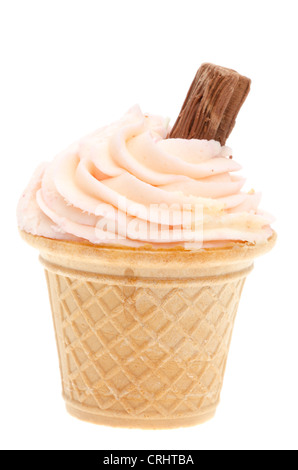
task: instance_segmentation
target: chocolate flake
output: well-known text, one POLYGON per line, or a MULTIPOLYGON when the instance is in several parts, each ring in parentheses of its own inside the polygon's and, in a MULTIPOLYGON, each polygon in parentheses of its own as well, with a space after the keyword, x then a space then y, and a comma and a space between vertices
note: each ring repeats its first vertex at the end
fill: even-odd
POLYGON ((178 117, 168 137, 175 138, 217 140, 224 145, 235 124, 236 118, 249 92, 251 80, 239 74, 233 70, 207 63, 201 66, 197 73, 189 90, 178 117))

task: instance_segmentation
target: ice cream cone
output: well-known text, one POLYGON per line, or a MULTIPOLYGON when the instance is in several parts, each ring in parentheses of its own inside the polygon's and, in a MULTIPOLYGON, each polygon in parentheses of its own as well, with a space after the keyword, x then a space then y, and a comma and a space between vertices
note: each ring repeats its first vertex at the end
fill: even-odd
POLYGON ((61 371, 63 395, 68 412, 80 419, 106 425, 155 429, 195 425, 211 418, 214 414, 219 401, 234 322, 243 286, 247 275, 253 267, 253 260, 271 249, 275 241, 275 233, 267 243, 259 245, 236 243, 226 248, 209 249, 193 252, 180 249, 168 250, 113 248, 97 247, 93 245, 54 240, 22 233, 23 238, 30 244, 39 249, 47 278, 61 371))

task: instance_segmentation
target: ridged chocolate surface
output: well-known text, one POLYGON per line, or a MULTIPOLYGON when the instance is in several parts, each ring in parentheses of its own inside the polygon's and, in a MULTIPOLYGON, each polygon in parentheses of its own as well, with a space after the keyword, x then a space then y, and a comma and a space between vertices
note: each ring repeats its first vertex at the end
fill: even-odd
POLYGON ((193 138, 210 140, 213 139, 218 141, 224 145, 234 126, 238 113, 248 94, 250 89, 250 79, 237 73, 236 71, 226 68, 207 63, 201 66, 197 73, 189 90, 176 122, 173 127, 168 137, 171 138, 182 138, 189 139, 193 138))

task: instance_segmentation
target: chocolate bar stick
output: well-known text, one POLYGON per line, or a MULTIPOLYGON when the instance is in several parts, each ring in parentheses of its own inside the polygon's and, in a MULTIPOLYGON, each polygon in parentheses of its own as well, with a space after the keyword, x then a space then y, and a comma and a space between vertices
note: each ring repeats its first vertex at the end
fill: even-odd
POLYGON ((249 92, 251 80, 233 70, 207 63, 202 65, 198 71, 189 90, 179 115, 168 137, 171 138, 182 138, 189 139, 193 138, 210 140, 213 139, 218 141, 224 145, 234 126, 237 115, 249 92))

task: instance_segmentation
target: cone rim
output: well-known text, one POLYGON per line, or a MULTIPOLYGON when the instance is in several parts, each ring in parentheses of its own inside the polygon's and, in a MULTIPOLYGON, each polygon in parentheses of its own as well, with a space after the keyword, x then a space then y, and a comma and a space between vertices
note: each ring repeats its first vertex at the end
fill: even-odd
POLYGON ((121 257, 133 256, 134 257, 147 256, 153 259, 159 258, 165 255, 169 260, 188 259, 196 260, 201 263, 208 263, 216 261, 220 262, 224 261, 229 262, 234 262, 240 259, 247 260, 256 258, 270 251, 275 245, 278 236, 274 230, 272 236, 263 243, 254 244, 247 242, 234 242, 230 245, 221 247, 207 248, 202 248, 195 250, 184 249, 183 247, 159 248, 155 248, 149 245, 138 248, 112 245, 96 245, 89 242, 82 242, 54 239, 36 235, 20 230, 20 234, 23 240, 33 247, 38 249, 42 252, 49 252, 57 254, 64 257, 75 256, 102 258, 111 255, 121 257))

